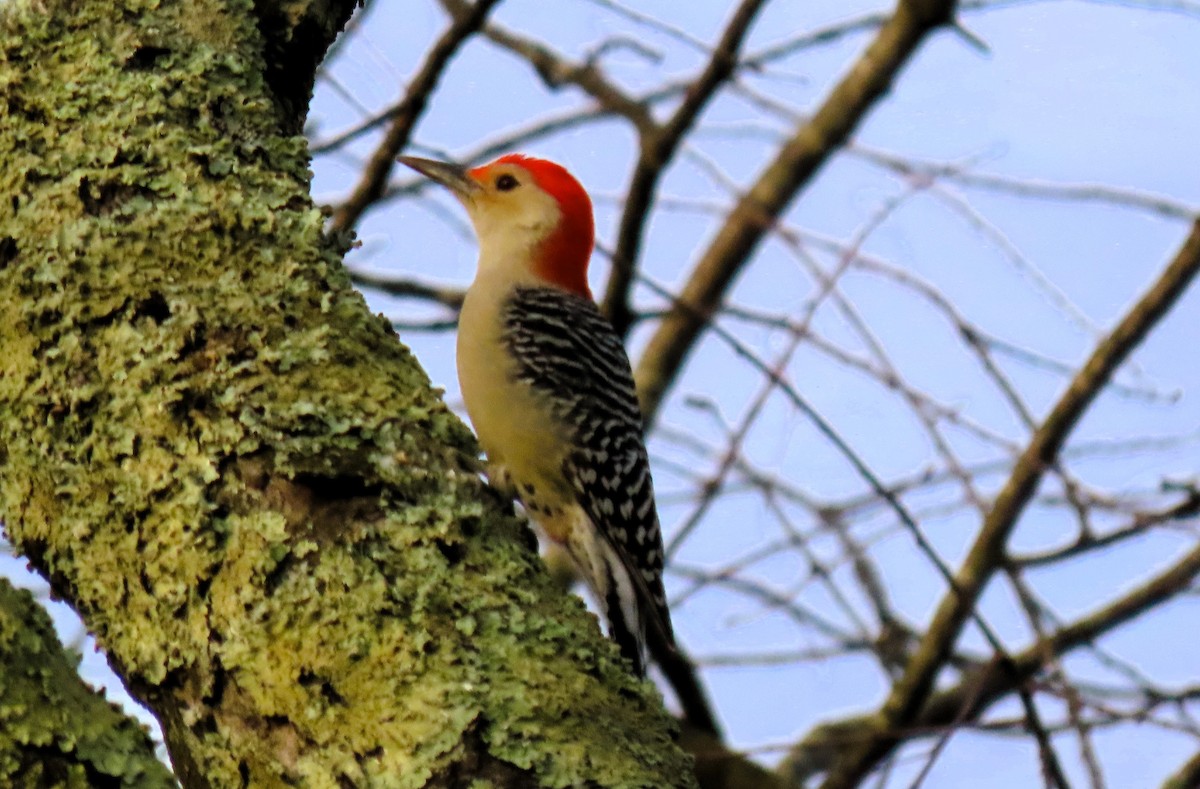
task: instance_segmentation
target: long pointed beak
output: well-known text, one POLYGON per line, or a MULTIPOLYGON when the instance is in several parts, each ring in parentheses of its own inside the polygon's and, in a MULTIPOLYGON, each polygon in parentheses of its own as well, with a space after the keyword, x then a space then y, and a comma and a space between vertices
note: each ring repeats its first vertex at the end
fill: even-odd
POLYGON ((481 186, 470 176, 465 168, 452 164, 423 158, 407 156, 398 156, 397 161, 424 175, 447 188, 457 197, 464 200, 469 199, 476 193, 481 190, 481 186))

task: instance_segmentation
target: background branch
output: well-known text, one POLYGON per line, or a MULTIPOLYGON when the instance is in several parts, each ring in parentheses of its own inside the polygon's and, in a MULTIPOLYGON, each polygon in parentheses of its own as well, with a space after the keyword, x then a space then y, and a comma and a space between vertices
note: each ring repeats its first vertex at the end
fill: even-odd
POLYGON ((449 62, 466 40, 482 26, 485 18, 499 0, 475 0, 473 4, 457 3, 450 6, 452 22, 428 53, 424 63, 410 82, 404 98, 388 115, 391 121, 383 138, 364 167, 359 181, 349 196, 334 212, 329 223, 331 232, 345 231, 354 227, 360 217, 382 194, 394 166, 396 156, 403 150, 449 62))
POLYGON ((894 746, 895 731, 908 727, 924 704, 949 651, 989 578, 1005 564, 1005 544, 1047 468, 1053 465, 1069 433, 1121 363, 1166 314, 1200 270, 1200 220, 1194 224, 1182 247, 1148 292, 1138 301, 1093 353, 1029 442, 982 524, 981 530, 956 576, 954 588, 944 596, 917 651, 880 710, 874 734, 866 743, 844 754, 824 785, 825 789, 851 786, 894 746))
POLYGON ((868 47, 810 120, 799 127, 740 199, 694 266, 674 306, 651 337, 636 367, 635 375, 647 424, 653 424, 662 401, 696 341, 735 278, 783 210, 826 160, 842 145, 875 102, 884 95, 897 74, 927 36, 952 18, 955 2, 902 1, 868 47))

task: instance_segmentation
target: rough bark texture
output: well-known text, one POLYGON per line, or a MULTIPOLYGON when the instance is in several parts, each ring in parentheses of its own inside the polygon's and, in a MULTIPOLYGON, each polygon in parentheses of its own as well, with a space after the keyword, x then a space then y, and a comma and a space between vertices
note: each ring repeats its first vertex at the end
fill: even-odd
POLYGON ((7 2, 0 18, 0 369, 0 514, 13 541, 83 616, 128 686, 159 715, 178 775, 185 785, 458 786, 480 776, 499 786, 691 786, 694 780, 653 687, 633 679, 579 602, 555 590, 531 547, 528 531, 478 481, 474 443, 382 319, 371 315, 349 284, 308 192, 307 151, 271 84, 261 27, 251 0, 7 2))
POLYGON ((63 650, 46 613, 27 591, 14 589, 6 579, 0 579, 0 786, 86 786, 131 787, 150 789, 175 786, 168 769, 158 760, 146 731, 82 682, 76 672, 76 661, 63 650))

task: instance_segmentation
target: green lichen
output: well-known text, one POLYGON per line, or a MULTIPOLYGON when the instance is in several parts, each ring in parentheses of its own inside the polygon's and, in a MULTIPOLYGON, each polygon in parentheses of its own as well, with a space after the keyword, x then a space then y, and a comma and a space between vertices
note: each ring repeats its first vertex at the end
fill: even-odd
POLYGON ((6 579, 0 579, 0 786, 80 786, 171 787, 175 785, 166 767, 158 761, 147 732, 79 680, 74 660, 69 659, 55 635, 48 616, 27 591, 14 589, 6 579))
POLYGON ((414 360, 351 287, 310 197, 305 141, 280 134, 280 111, 267 92, 252 1, 123 2, 75 0, 42 10, 10 5, 0 26, 0 300, 0 512, 13 539, 72 601, 137 692, 159 713, 177 766, 206 774, 214 785, 276 783, 441 786, 483 756, 545 786, 691 786, 688 760, 671 742, 669 721, 653 688, 630 677, 579 602, 556 591, 530 547, 527 532, 477 479, 473 438, 441 402, 414 360))

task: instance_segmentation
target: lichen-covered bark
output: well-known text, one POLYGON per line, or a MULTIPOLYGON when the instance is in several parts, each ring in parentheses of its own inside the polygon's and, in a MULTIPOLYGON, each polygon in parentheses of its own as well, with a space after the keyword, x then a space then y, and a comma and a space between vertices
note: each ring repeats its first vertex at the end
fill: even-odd
POLYGON ((6 579, 0 578, 0 785, 16 787, 93 786, 148 788, 175 786, 169 771, 157 758, 146 731, 82 682, 76 672, 76 660, 70 660, 57 638, 47 614, 27 591, 14 589, 6 579))
POLYGON ((263 41, 264 78, 281 114, 281 129, 298 133, 302 128, 314 85, 317 69, 329 46, 357 6, 363 4, 364 0, 254 0, 254 12, 263 41))
POLYGON ((442 403, 413 359, 351 288, 309 196, 305 143, 286 133, 265 77, 264 50, 250 0, 17 1, 0 10, 0 514, 13 541, 78 609, 133 692, 159 714, 177 772, 186 786, 458 786, 480 777, 499 786, 685 786, 693 783, 655 691, 631 677, 578 602, 555 591, 530 546, 528 531, 478 482, 473 439, 442 403))

